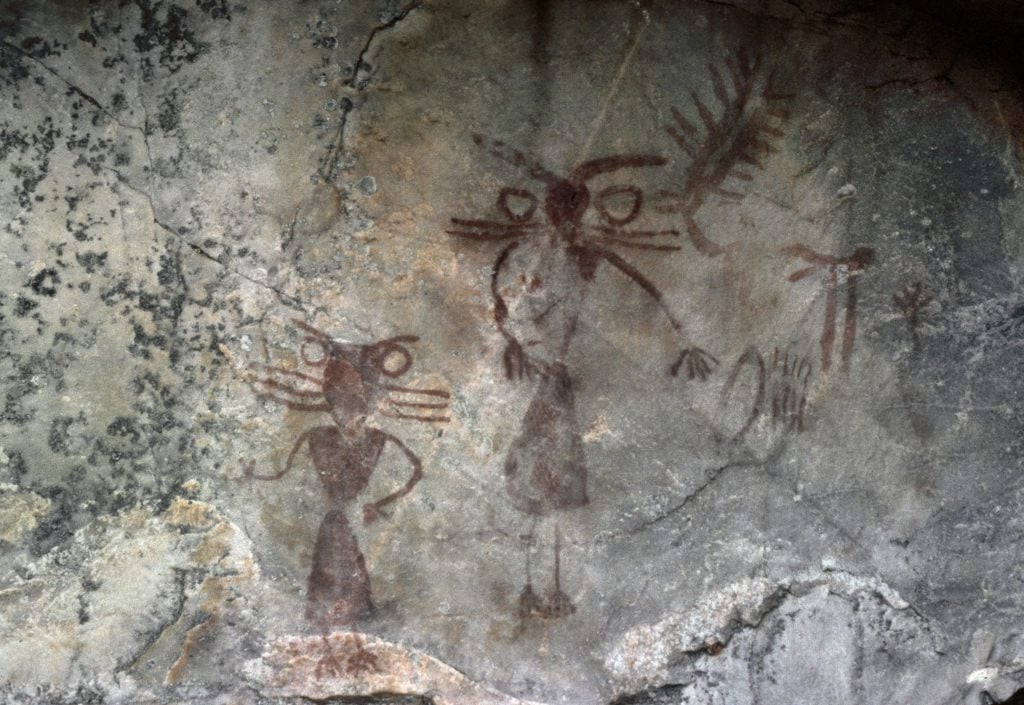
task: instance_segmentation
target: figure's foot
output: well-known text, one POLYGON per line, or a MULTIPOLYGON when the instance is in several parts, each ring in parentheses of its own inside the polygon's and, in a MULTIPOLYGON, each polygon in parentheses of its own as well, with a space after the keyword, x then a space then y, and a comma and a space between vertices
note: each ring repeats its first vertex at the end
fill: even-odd
POLYGON ((368 651, 365 648, 361 643, 357 643, 354 653, 349 655, 347 659, 346 670, 349 675, 358 675, 368 672, 381 672, 376 657, 368 651))
POLYGON ((521 591, 519 601, 519 614, 521 618, 526 618, 544 616, 545 612, 545 608, 540 598, 533 590, 531 585, 527 584, 521 591))
POLYGON ((543 609, 544 616, 550 618, 560 618, 569 616, 575 613, 576 609, 569 596, 560 590, 553 590, 546 596, 543 609))
POLYGON ((341 663, 334 654, 332 649, 325 644, 324 653, 315 666, 315 676, 317 680, 321 680, 327 677, 337 677, 341 675, 343 669, 341 663))
POLYGON ((685 372, 687 379, 694 379, 705 380, 710 373, 712 365, 717 365, 718 361, 714 356, 699 348, 693 347, 682 351, 680 355, 670 369, 670 374, 677 377, 681 370, 685 372))

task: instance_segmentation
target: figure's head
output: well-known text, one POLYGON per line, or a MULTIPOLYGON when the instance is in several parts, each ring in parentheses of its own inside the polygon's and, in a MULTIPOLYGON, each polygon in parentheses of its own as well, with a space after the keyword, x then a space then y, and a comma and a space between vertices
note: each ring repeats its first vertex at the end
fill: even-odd
POLYGON ((408 372, 413 363, 412 353, 402 344, 418 341, 417 336, 399 336, 364 345, 338 342, 304 322, 295 319, 295 323, 307 333, 300 350, 301 359, 307 366, 322 367, 322 394, 332 416, 339 425, 350 425, 361 422, 375 410, 387 391, 384 379, 398 378, 408 372))
MULTIPOLYGON (((491 140, 479 135, 474 135, 475 143, 487 148, 494 156, 525 171, 531 178, 544 184, 543 211, 549 224, 563 235, 573 239, 577 237, 577 231, 591 205, 595 206, 600 221, 610 226, 621 227, 637 217, 643 202, 641 189, 631 185, 619 185, 606 188, 597 193, 595 201, 587 184, 596 176, 625 169, 666 165, 667 159, 658 155, 627 154, 604 157, 585 161, 577 165, 564 177, 554 173, 523 153, 497 140, 491 140), (615 208, 610 204, 624 201, 629 202, 624 210, 615 208)), ((529 224, 540 199, 529 190, 520 188, 505 188, 499 193, 497 207, 513 224, 529 224)))

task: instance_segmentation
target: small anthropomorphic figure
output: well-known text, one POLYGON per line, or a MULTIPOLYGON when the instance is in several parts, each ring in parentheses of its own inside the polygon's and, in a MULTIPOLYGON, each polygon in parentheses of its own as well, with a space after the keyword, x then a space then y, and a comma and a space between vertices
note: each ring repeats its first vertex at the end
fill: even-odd
MULTIPOLYGON (((596 177, 620 171, 661 166, 668 160, 656 155, 628 154, 581 161, 562 177, 506 144, 477 135, 474 141, 496 157, 520 169, 543 187, 542 200, 525 188, 502 188, 496 203, 503 220, 453 219, 449 234, 475 241, 505 242, 493 265, 491 283, 494 322, 506 343, 503 358, 505 375, 512 380, 528 379, 536 385, 533 399, 524 417, 519 435, 512 443, 504 465, 507 492, 514 506, 531 519, 530 543, 536 522, 555 513, 587 505, 586 469, 571 376, 565 362, 579 325, 585 297, 602 263, 618 272, 652 298, 681 343, 681 352, 668 371, 674 376, 681 371, 690 379, 705 379, 716 359, 688 341, 681 321, 671 312, 659 288, 617 250, 643 251, 662 254, 680 250, 678 231, 643 229, 633 226, 644 206, 643 190, 631 184, 613 185, 597 190, 590 184, 596 177)), ((526 582, 520 595, 520 616, 553 618, 571 615, 576 607, 562 590, 559 573, 561 541, 555 526, 554 584, 543 598, 534 593, 527 559, 526 582)))
MULTIPOLYGON (((369 417, 376 412, 388 417, 444 424, 450 394, 441 390, 423 390, 389 384, 386 380, 402 376, 412 367, 412 353, 402 344, 416 342, 416 336, 400 336, 364 345, 337 342, 319 330, 297 319, 292 322, 306 333, 300 354, 303 364, 320 371, 319 375, 263 364, 252 384, 259 395, 284 405, 290 410, 330 414, 332 423, 307 430, 296 440, 282 471, 265 475, 256 474, 251 463, 246 469, 246 477, 262 480, 278 480, 291 470, 301 450, 306 450, 322 484, 327 511, 321 523, 314 548, 308 583, 306 618, 323 636, 325 652, 317 667, 317 675, 341 672, 341 663, 328 644, 327 635, 335 628, 350 627, 374 611, 368 571, 348 519, 348 507, 366 487, 388 441, 402 450, 413 470, 406 484, 388 495, 362 505, 362 518, 366 525, 387 516, 383 508, 409 493, 422 477, 421 461, 398 437, 369 425, 369 417)), ((374 657, 357 640, 355 652, 347 656, 346 670, 351 673, 377 669, 374 657)))
POLYGON ((840 286, 840 273, 844 274, 846 289, 846 302, 844 308, 843 332, 840 350, 843 371, 848 373, 856 335, 857 279, 874 260, 874 250, 867 247, 857 247, 849 257, 841 257, 818 252, 805 245, 797 244, 782 248, 783 254, 799 259, 810 265, 788 275, 789 282, 797 282, 822 271, 826 271, 825 292, 826 296, 824 321, 820 340, 821 356, 820 369, 825 374, 831 369, 836 336, 838 301, 838 290, 840 286))

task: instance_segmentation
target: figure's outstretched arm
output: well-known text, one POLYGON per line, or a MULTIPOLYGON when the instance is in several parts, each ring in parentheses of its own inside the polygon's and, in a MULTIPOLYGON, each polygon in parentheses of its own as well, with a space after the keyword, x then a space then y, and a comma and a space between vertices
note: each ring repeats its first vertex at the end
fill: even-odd
MULTIPOLYGON (((683 325, 675 316, 669 308, 657 286, 646 277, 634 266, 612 251, 601 248, 588 248, 588 250, 600 256, 636 283, 656 301, 677 335, 685 340, 683 325)), ((696 378, 705 379, 710 372, 711 365, 719 363, 716 358, 700 348, 693 345, 685 348, 670 368, 670 375, 677 376, 681 368, 685 368, 688 379, 696 378)))
POLYGON ((254 479, 270 481, 279 479, 286 475, 291 469, 293 465, 295 457, 300 449, 306 444, 313 430, 309 430, 300 435, 290 452, 285 465, 284 469, 277 473, 269 475, 259 475, 254 473, 252 463, 245 468, 245 476, 254 479))
POLYGON ((587 249, 597 254, 637 284, 654 299, 663 312, 675 332, 679 335, 683 335, 683 325, 674 315, 664 300, 664 296, 653 282, 648 279, 634 266, 617 254, 604 248, 594 247, 588 247, 587 249))
POLYGON ((286 396, 265 392, 257 392, 261 398, 269 399, 286 407, 290 410, 308 412, 326 412, 331 410, 330 404, 326 402, 309 403, 295 400, 286 396))
POLYGON ((380 509, 387 505, 408 494, 423 477, 421 461, 400 439, 393 435, 379 430, 379 432, 385 441, 391 441, 401 449, 412 466, 412 473, 409 480, 402 487, 380 499, 365 505, 363 509, 364 523, 370 524, 381 516, 380 509))

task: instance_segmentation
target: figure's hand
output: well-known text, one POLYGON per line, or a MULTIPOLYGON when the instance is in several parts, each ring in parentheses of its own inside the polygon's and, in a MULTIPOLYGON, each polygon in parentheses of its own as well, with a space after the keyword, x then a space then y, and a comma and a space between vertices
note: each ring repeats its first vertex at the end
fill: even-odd
POLYGON ((388 517, 375 503, 369 503, 363 506, 363 518, 364 524, 368 525, 379 519, 388 517))
POLYGON ((528 379, 532 380, 535 369, 522 347, 516 339, 510 339, 505 349, 503 356, 503 360, 506 377, 512 380, 521 380, 524 376, 528 379))
POLYGON ((678 376, 681 369, 685 372, 687 379, 692 380, 698 377, 702 382, 710 374, 712 365, 717 365, 718 361, 714 356, 697 347, 693 347, 683 350, 670 369, 671 376, 678 376))

